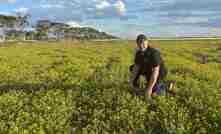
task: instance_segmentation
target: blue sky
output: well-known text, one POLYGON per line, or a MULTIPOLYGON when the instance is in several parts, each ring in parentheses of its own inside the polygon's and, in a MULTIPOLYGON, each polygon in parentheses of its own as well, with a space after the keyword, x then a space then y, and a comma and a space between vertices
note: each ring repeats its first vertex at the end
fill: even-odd
POLYGON ((40 19, 49 19, 54 21, 63 22, 77 26, 90 26, 102 31, 103 31, 125 38, 135 38, 140 33, 144 33, 150 36, 159 36, 163 37, 174 36, 206 36, 221 35, 221 0, 199 0, 195 1, 191 0, 83 0, 13 0, 0 0, 0 14, 15 14, 15 12, 27 12, 32 15, 31 20, 33 23, 40 19))

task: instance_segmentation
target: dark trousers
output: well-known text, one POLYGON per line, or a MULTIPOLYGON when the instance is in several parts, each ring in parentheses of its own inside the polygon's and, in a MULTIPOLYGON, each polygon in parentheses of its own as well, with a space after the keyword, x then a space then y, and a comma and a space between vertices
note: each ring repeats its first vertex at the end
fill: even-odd
MULTIPOLYGON (((144 75, 142 76, 144 76, 146 81, 145 83, 145 87, 144 91, 146 92, 148 83, 149 83, 149 77, 151 77, 146 75, 148 74, 143 73, 139 66, 138 65, 134 65, 133 69, 131 70, 132 72, 130 78, 130 85, 132 89, 136 92, 141 91, 139 83, 139 80, 140 76, 144 75)), ((160 94, 161 90, 165 88, 164 87, 163 84, 161 84, 158 82, 154 85, 153 92, 157 92, 155 93, 160 94)))

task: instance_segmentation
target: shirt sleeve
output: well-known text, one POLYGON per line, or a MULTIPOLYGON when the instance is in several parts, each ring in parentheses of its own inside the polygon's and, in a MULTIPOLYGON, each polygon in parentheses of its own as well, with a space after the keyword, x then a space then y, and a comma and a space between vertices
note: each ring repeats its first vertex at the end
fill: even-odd
POLYGON ((134 58, 133 56, 133 62, 135 62, 136 56, 136 55, 139 50, 140 49, 136 48, 134 50, 134 56, 133 54, 134 58))
POLYGON ((152 63, 153 67, 155 67, 161 64, 162 60, 161 62, 161 56, 159 51, 155 50, 154 49, 152 56, 152 63))

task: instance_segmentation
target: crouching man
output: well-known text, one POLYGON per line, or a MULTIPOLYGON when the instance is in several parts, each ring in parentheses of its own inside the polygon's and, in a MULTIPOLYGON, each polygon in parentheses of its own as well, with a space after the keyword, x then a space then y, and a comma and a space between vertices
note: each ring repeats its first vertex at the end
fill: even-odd
POLYGON ((144 76, 146 81, 145 88, 145 97, 147 101, 151 101, 152 100, 152 96, 160 94, 165 90, 166 90, 166 86, 161 82, 163 79, 167 74, 167 70, 162 59, 160 52, 158 49, 152 47, 149 40, 147 39, 145 35, 142 34, 137 37, 136 42, 137 48, 136 46, 135 53, 134 64, 130 66, 130 69, 132 73, 131 76, 130 80, 130 84, 134 91, 136 95, 140 95, 143 91, 140 90, 139 84, 139 80, 140 76, 144 76))

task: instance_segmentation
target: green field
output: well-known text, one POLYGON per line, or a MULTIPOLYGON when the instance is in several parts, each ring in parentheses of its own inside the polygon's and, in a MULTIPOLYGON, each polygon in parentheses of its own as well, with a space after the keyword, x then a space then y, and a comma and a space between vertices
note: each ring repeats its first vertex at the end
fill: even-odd
POLYGON ((155 98, 156 105, 154 107, 149 105, 144 101, 144 97, 138 97, 133 95, 128 84, 130 74, 128 68, 132 63, 133 55, 133 50, 135 46, 133 41, 85 42, 67 42, 15 43, 1 44, 0 51, 0 134, 68 134, 71 130, 78 134, 133 134, 137 133, 162 134, 205 134, 210 133, 217 134, 221 134, 221 40, 168 41, 154 41, 154 44, 159 46, 169 71, 167 80, 176 80, 177 84, 175 90, 178 94, 174 97, 162 96, 155 98), (201 64, 202 55, 208 55, 208 64, 201 64))

